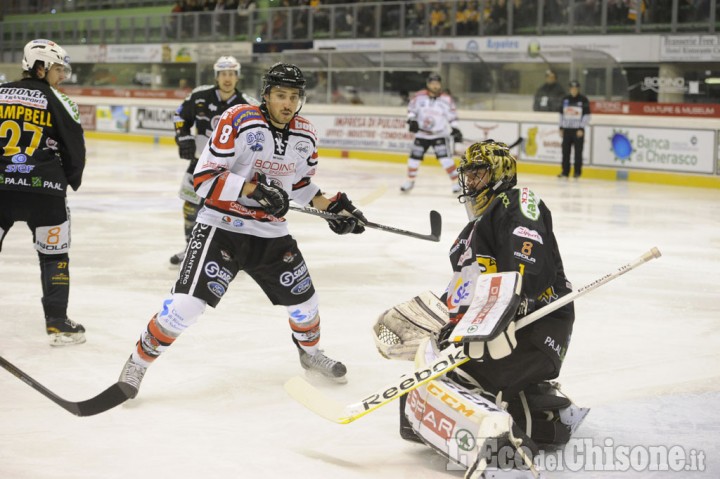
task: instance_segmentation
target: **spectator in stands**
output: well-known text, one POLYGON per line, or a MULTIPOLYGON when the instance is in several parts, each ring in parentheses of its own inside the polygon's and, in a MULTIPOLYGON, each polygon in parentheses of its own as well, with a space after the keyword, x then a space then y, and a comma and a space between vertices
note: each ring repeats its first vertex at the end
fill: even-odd
MULTIPOLYGON (((637 19, 637 13, 636 0, 625 0, 628 7, 627 21, 632 24, 636 23, 637 19)), ((641 0, 640 4, 640 8, 641 22, 645 22, 645 16, 647 8, 647 0, 641 0)))
POLYGON ((576 3, 574 7, 574 12, 575 24, 581 26, 599 25, 598 19, 599 11, 599 5, 597 0, 584 0, 584 1, 576 3))
POLYGON ((445 3, 433 3, 432 9, 430 15, 430 32, 432 36, 442 36, 447 34, 448 30, 448 17, 445 3))
POLYGON ((428 31, 427 28, 428 23, 426 5, 428 5, 424 3, 406 2, 405 7, 406 5, 406 31, 409 36, 426 36, 428 31))
POLYGON ((548 111, 555 112, 559 111, 561 99, 565 96, 565 91, 557 82, 557 77, 555 72, 551 70, 547 70, 545 74, 545 83, 539 87, 534 96, 533 109, 535 111, 548 111))
POLYGON ((237 31, 240 35, 247 35, 249 39, 253 39, 255 33, 253 28, 254 20, 254 12, 257 6, 256 1, 254 0, 240 0, 237 9, 238 20, 237 31))
POLYGON ((536 26, 537 22, 537 2, 530 0, 513 0, 513 28, 516 33, 518 29, 525 29, 536 26))
POLYGON ((500 35, 507 34, 507 7, 506 0, 493 0, 485 33, 489 35, 500 35))

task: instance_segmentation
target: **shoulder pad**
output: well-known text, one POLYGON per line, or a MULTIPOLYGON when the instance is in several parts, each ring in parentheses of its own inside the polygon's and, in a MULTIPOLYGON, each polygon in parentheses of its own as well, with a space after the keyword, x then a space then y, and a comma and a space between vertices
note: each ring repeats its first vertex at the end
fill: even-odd
POLYGON ((265 122, 264 117, 258 107, 244 104, 237 104, 225 111, 222 116, 224 118, 228 116, 232 118, 232 124, 233 128, 236 128, 243 123, 254 121, 260 121, 265 122))
POLYGON ((200 85, 192 90, 190 94, 195 93, 210 90, 214 89, 217 87, 214 85, 200 85))
POLYGON ((76 103, 69 98, 68 96, 52 87, 50 89, 65 109, 76 122, 80 124, 80 117, 79 110, 76 103))

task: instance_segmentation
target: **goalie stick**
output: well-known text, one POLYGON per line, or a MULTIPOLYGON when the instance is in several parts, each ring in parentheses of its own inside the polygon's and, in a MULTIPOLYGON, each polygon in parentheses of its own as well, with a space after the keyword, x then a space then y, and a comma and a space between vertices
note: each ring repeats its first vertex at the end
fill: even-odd
POLYGON ((129 399, 131 393, 135 391, 131 386, 125 383, 117 382, 98 395, 88 400, 76 402, 66 400, 60 397, 42 385, 31 377, 0 356, 0 366, 37 391, 55 403, 69 412, 77 416, 83 417, 95 415, 106 411, 115 407, 129 399))
MULTIPOLYGON (((430 210, 430 222, 431 230, 430 234, 422 234, 376 223, 370 222, 364 223, 363 226, 401 235, 434 242, 439 242, 442 228, 442 219, 440 213, 434 210, 430 210)), ((290 210, 321 217, 325 219, 339 219, 344 217, 341 215, 331 213, 310 207, 302 207, 290 206, 290 210)))
MULTIPOLYGON (((443 375, 470 360, 459 347, 453 346, 442 351, 441 355, 423 368, 402 376, 393 382, 375 391, 359 401, 348 405, 344 405, 326 395, 298 375, 285 382, 284 388, 291 397, 316 414, 330 421, 340 424, 347 424, 368 414, 401 396, 443 375)), ((595 289, 655 258, 660 258, 661 252, 654 247, 637 259, 620 267, 614 272, 606 275, 578 289, 518 320, 516 324, 516 330, 524 327, 595 289)))

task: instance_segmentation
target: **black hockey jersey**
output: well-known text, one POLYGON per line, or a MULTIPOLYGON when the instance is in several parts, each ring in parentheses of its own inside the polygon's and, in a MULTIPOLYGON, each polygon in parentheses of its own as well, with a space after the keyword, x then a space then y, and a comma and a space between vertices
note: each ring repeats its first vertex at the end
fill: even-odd
POLYGON ((229 107, 239 104, 247 104, 258 105, 257 100, 239 91, 226 101, 221 100, 218 88, 213 85, 204 85, 194 89, 177 109, 174 119, 176 135, 176 141, 182 138, 189 138, 193 137, 191 129, 194 125, 197 133, 194 137, 196 144, 195 158, 199 157, 210 138, 213 130, 218 123, 221 116, 229 107))
POLYGON ((65 197, 68 184, 76 191, 81 184, 86 158, 84 136, 77 105, 65 95, 42 80, 28 78, 0 85, 0 189, 21 191, 65 197))
MULTIPOLYGON (((459 321, 471 302, 477 277, 481 274, 498 272, 517 271, 522 274, 522 295, 534 300, 539 307, 571 292, 571 286, 565 275, 562 262, 552 227, 551 213, 537 195, 527 188, 515 188, 502 193, 495 198, 481 218, 467 225, 455 241, 449 254, 454 274, 447 291, 447 303, 452 321, 459 321)), ((556 314, 570 318, 574 317, 571 304, 559 309, 556 314)))

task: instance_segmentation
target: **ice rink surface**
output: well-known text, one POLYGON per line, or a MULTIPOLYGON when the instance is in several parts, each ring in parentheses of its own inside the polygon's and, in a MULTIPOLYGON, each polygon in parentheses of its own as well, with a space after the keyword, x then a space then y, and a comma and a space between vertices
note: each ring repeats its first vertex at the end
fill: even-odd
MULTIPOLYGON (((593 409, 575 436, 579 442, 573 457, 561 457, 562 471, 547 472, 548 477, 676 477, 720 477, 720 191, 583 179, 577 182, 527 175, 518 182, 535 190, 551 209, 567 274, 577 289, 656 246, 664 255, 578 300, 574 335, 559 381, 576 404, 593 409), (652 446, 705 471, 654 471, 645 461, 652 446), (602 471, 611 467, 630 469, 623 473, 602 471)), ((124 479, 129 477, 198 478, 460 478, 462 471, 448 471, 444 458, 424 446, 405 442, 398 436, 398 407, 395 402, 347 426, 326 422, 287 397, 281 385, 301 371, 283 307, 273 307, 250 279, 239 275, 220 304, 191 328, 148 370, 138 398, 99 416, 80 418, 71 415, 5 371, 0 369, 0 479, 124 479)), ((87 328, 87 343, 76 347, 50 348, 44 330, 38 265, 29 230, 20 222, 10 231, 0 255, 1 326, 0 355, 64 398, 76 401, 94 396, 114 382, 147 321, 160 307, 177 275, 167 259, 183 247, 181 201, 175 196, 186 162, 178 159, 175 147, 89 140, 88 163, 81 191, 69 193, 72 221, 70 317, 87 328)), ((412 368, 411 363, 384 360, 375 352, 370 326, 385 309, 429 289, 441 293, 450 277, 447 250, 467 219, 463 208, 451 194, 449 181, 438 166, 422 165, 416 188, 406 196, 399 192, 405 165, 322 158, 316 181, 326 192, 346 191, 371 221, 428 234, 430 209, 442 213, 444 233, 439 244, 373 230, 340 238, 319 218, 291 211, 287 216, 308 264, 321 301, 322 348, 348 365, 348 384, 319 386, 344 403, 354 402, 412 368)))

